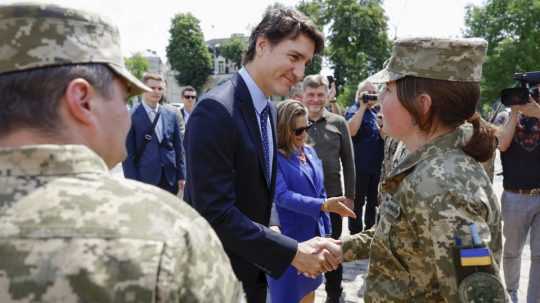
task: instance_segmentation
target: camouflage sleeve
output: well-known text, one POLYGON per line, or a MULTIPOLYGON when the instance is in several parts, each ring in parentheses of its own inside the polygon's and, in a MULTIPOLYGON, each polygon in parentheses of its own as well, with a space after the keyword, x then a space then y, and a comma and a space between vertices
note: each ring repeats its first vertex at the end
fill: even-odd
POLYGON ((442 297, 448 302, 458 302, 456 272, 456 266, 454 258, 456 243, 456 237, 460 239, 463 245, 467 246, 472 244, 470 225, 474 223, 477 225, 481 238, 487 245, 491 239, 490 229, 486 221, 488 210, 487 206, 472 195, 467 195, 468 190, 464 188, 460 191, 451 191, 417 199, 417 206, 413 208, 410 218, 416 228, 420 247, 424 250, 425 258, 421 261, 426 270, 435 274, 433 278, 437 279, 442 297))
POLYGON ((157 289, 157 302, 187 302, 191 303, 204 302, 219 302, 230 303, 245 302, 244 292, 241 284, 234 274, 228 257, 225 253, 220 241, 210 226, 202 217, 198 217, 191 224, 191 228, 185 232, 182 237, 165 248, 162 254, 157 289))
POLYGON ((346 262, 368 258, 372 240, 375 232, 375 227, 366 231, 345 237, 343 240, 342 248, 343 252, 344 262, 346 262))

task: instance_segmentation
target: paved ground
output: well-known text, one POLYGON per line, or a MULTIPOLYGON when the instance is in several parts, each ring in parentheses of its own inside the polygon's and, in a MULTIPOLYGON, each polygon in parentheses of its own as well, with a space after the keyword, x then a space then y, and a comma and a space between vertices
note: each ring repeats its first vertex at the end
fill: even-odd
MULTIPOLYGON (((366 274, 368 264, 367 260, 357 261, 358 262, 345 263, 344 266, 343 286, 345 295, 345 302, 350 303, 364 302, 361 290, 364 283, 364 275, 366 274)), ((529 279, 530 257, 530 252, 529 239, 523 251, 519 295, 519 302, 526 302, 526 291, 529 279)), ((494 187, 499 199, 503 191, 502 182, 502 176, 496 176, 494 182, 494 187)), ((323 284, 316 292, 316 303, 322 303, 326 300, 326 295, 323 284)), ((348 234, 347 220, 344 220, 343 229, 343 234, 348 234)), ((496 174, 501 172, 500 162, 497 158, 496 165, 496 174)))

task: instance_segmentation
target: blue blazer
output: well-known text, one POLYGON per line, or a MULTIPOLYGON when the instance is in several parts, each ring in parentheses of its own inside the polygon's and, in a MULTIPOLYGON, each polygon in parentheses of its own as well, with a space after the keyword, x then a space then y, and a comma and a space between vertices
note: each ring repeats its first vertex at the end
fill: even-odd
POLYGON ((180 132, 177 122, 176 113, 162 106, 158 107, 161 113, 163 138, 161 142, 159 142, 154 131, 151 140, 147 144, 136 167, 134 160, 135 153, 138 151, 144 140, 144 136, 152 124, 143 106, 139 105, 133 111, 131 116, 132 124, 127 137, 126 144, 128 156, 123 163, 124 174, 126 178, 132 179, 155 185, 159 184, 162 174, 165 176, 169 185, 173 186, 180 180, 184 179, 184 165, 182 144, 180 132))
POLYGON ((278 152, 278 167, 276 191, 276 206, 280 222, 280 226, 282 233, 295 239, 301 242, 312 238, 315 236, 325 236, 331 234, 331 228, 330 219, 328 213, 321 211, 321 207, 326 198, 324 186, 324 181, 322 163, 316 154, 315 150, 309 146, 305 146, 304 151, 307 161, 314 173, 312 175, 301 163, 297 156, 294 154, 288 157, 278 152))
MULTIPOLYGON (((324 187, 323 172, 322 164, 313 148, 305 146, 304 151, 309 169, 300 163, 296 153, 288 157, 278 152, 278 166, 276 190, 276 209, 278 213, 282 233, 301 242, 317 236, 331 235, 331 226, 329 214, 320 210, 326 198, 324 187)), ((272 302, 298 302, 308 293, 316 289, 322 282, 322 276, 320 275, 314 279, 308 278, 298 274, 296 269, 290 266, 282 277, 278 279, 268 279, 269 283, 272 302)))
MULTIPOLYGON (((221 240, 237 276, 242 282, 245 289, 259 287, 261 280, 265 280, 265 273, 275 277, 282 275, 294 258, 297 248, 297 241, 267 229, 274 195, 276 164, 276 147, 274 150, 270 182, 267 182, 264 171, 264 158, 257 115, 248 88, 240 75, 237 74, 209 92, 198 101, 190 116, 185 135, 187 177, 184 199, 196 209, 211 225, 221 240)), ((274 147, 277 146, 275 127, 276 123, 276 106, 270 105, 274 147)))

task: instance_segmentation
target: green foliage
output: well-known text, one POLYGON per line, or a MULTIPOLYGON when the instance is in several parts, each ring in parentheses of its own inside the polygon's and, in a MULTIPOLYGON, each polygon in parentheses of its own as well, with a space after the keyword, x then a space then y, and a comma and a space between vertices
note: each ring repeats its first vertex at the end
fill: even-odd
POLYGON ((212 71, 212 57, 204 40, 203 34, 201 30, 199 20, 189 13, 184 14, 176 14, 171 22, 169 43, 166 50, 168 60, 173 70, 177 71, 176 79, 179 85, 183 86, 188 85, 192 85, 199 91, 206 82, 212 71))
POLYGON ((334 76, 339 87, 345 85, 342 91, 347 93, 347 103, 351 102, 358 83, 382 68, 384 61, 389 57, 391 44, 387 35, 387 20, 380 0, 325 0, 325 19, 329 26, 329 34, 328 39, 329 43, 328 56, 334 69, 334 76))
POLYGON ((149 67, 149 63, 147 59, 143 57, 141 53, 136 53, 131 56, 132 57, 126 58, 125 59, 125 64, 127 68, 137 79, 141 79, 143 78, 143 74, 147 71, 149 67))
MULTIPOLYGON (((324 27, 325 23, 323 16, 324 10, 324 4, 322 0, 318 0, 308 1, 302 0, 296 7, 297 10, 303 13, 312 20, 319 30, 319 31, 323 32, 324 27)), ((322 55, 315 55, 309 64, 306 66, 305 75, 319 74, 322 68, 322 55)))
POLYGON ((220 47, 220 53, 227 59, 233 62, 239 68, 242 64, 242 58, 247 48, 247 43, 245 39, 241 36, 233 35, 230 39, 223 43, 220 47))
POLYGON ((465 37, 482 37, 488 41, 488 48, 486 61, 483 67, 483 79, 481 83, 483 109, 487 108, 493 101, 499 97, 501 90, 514 84, 512 77, 513 73, 539 70, 540 60, 540 0, 489 0, 482 6, 468 6, 466 10, 465 25, 465 37))

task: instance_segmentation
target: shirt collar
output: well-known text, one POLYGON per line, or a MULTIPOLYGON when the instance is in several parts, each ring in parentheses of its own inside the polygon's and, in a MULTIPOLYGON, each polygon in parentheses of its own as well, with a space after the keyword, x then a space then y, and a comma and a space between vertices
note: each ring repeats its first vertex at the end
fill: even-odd
POLYGON ((87 147, 82 145, 29 145, 16 148, 6 148, 0 149, 0 161, 3 165, 0 169, 0 176, 45 176, 74 174, 85 173, 107 173, 108 169, 105 163, 100 157, 87 147))
POLYGON ((240 75, 246 84, 249 92, 253 101, 253 104, 258 114, 260 114, 268 104, 268 99, 250 75, 246 68, 242 67, 239 72, 240 75))
MULTIPOLYGON (((143 106, 146 112, 149 113, 154 110, 155 109, 153 109, 143 100, 141 103, 143 106)), ((160 105, 159 102, 156 106, 155 110, 156 114, 159 110, 160 105)))

